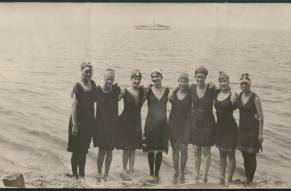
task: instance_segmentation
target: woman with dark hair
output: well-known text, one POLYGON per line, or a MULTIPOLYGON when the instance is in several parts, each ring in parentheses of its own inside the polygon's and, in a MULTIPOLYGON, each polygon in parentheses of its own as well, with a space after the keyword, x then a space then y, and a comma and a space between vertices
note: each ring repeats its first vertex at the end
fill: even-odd
POLYGON ((214 105, 216 110, 217 119, 216 140, 216 146, 218 147, 220 155, 220 184, 225 185, 225 172, 227 164, 227 158, 228 156, 229 162, 228 184, 232 183, 232 179, 236 165, 235 151, 237 144, 237 125, 232 112, 236 109, 236 94, 230 90, 229 81, 229 76, 223 72, 219 72, 218 81, 220 89, 218 91, 214 101, 214 105))
POLYGON ((144 88, 140 86, 142 75, 139 70, 134 70, 131 74, 131 80, 132 84, 129 88, 125 88, 122 96, 124 104, 124 108, 119 118, 120 122, 119 131, 118 129, 119 134, 117 146, 117 149, 123 149, 122 159, 123 167, 123 172, 122 174, 125 178, 128 173, 131 174, 133 170, 135 158, 135 149, 142 149, 142 130, 141 113, 141 109, 143 105, 144 99, 144 88), (126 167, 129 166, 129 169, 126 167))
POLYGON ((148 153, 148 161, 150 169, 150 174, 153 179, 153 183, 158 183, 160 179, 159 178, 159 172, 162 161, 162 152, 168 152, 168 135, 167 112, 166 114, 168 100, 169 88, 163 87, 162 82, 162 77, 163 79, 162 73, 160 69, 154 69, 151 73, 151 78, 153 83, 147 92, 146 98, 148 103, 148 112, 145 123, 144 134, 143 138, 144 138, 143 142, 144 146, 143 150, 148 153))
POLYGON ((81 63, 81 72, 82 76, 80 81, 75 84, 71 95, 72 97, 72 113, 70 117, 68 133, 69 134, 68 141, 67 151, 72 152, 71 161, 72 177, 78 179, 78 177, 85 178, 85 170, 86 156, 92 137, 92 132, 94 124, 94 106, 95 100, 96 88, 95 81, 91 80, 92 74, 92 65, 89 63, 81 63), (77 172, 79 168, 79 173, 77 172))
POLYGON ((237 149, 241 151, 244 160, 244 164, 246 179, 243 183, 246 185, 253 183, 253 180, 256 169, 257 163, 256 158, 256 154, 262 146, 263 138, 263 129, 264 119, 262 105, 260 99, 257 94, 250 90, 251 84, 250 75, 247 73, 242 73, 240 80, 240 86, 243 91, 239 94, 237 103, 240 115, 239 121, 238 136, 238 144, 237 149))
POLYGON ((191 130, 190 141, 194 146, 196 180, 198 180, 200 175, 201 157, 202 152, 205 159, 204 179, 202 180, 207 183, 207 177, 211 162, 211 146, 213 146, 215 142, 215 120, 212 109, 213 109, 213 100, 214 102, 216 92, 215 87, 205 82, 208 74, 208 70, 203 66, 199 66, 195 71, 195 77, 197 84, 192 84, 190 88, 192 98, 193 102, 193 126, 191 130))

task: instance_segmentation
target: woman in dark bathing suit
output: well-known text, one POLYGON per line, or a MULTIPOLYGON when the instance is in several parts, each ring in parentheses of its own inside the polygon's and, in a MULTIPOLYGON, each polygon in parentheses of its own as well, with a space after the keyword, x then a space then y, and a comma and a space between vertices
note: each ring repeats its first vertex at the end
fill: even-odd
POLYGON ((154 69, 151 73, 151 78, 154 85, 150 86, 146 97, 148 104, 148 112, 145 123, 144 134, 143 146, 144 146, 143 150, 148 153, 148 161, 150 169, 150 174, 153 179, 154 184, 159 182, 159 172, 162 161, 162 152, 168 152, 168 135, 167 112, 166 114, 168 98, 169 89, 162 86, 162 73, 160 69, 154 69))
POLYGON ((71 161, 71 166, 74 179, 80 177, 85 178, 85 170, 86 156, 92 137, 92 132, 94 124, 94 106, 95 100, 96 88, 95 81, 91 80, 92 74, 92 66, 88 63, 81 63, 81 70, 82 76, 80 81, 76 83, 73 89, 72 94, 72 113, 70 117, 69 128, 68 132, 69 136, 68 142, 67 151, 72 152, 71 161), (79 167, 79 173, 77 172, 79 167))
POLYGON ((216 139, 215 143, 219 150, 220 156, 220 184, 225 185, 225 172, 227 164, 227 156, 229 159, 229 165, 228 184, 232 183, 232 179, 234 171, 236 166, 235 151, 237 144, 237 125, 232 112, 236 109, 236 94, 230 90, 229 81, 229 76, 223 72, 219 72, 218 80, 219 84, 220 90, 218 90, 214 101, 214 105, 216 110, 217 120, 216 139))
POLYGON ((130 88, 125 88, 122 96, 124 104, 124 108, 119 118, 120 123, 119 130, 118 138, 117 149, 122 149, 123 151, 122 159, 123 167, 123 171, 122 176, 126 177, 127 174, 132 174, 134 165, 135 157, 135 149, 142 149, 142 130, 141 113, 141 109, 143 105, 144 99, 144 88, 140 86, 142 75, 139 70, 134 70, 131 74, 131 78, 132 84, 130 88), (126 167, 129 163, 129 169, 126 167))
POLYGON ((188 157, 189 130, 188 125, 190 118, 192 106, 192 99, 190 94, 189 85, 189 75, 186 73, 180 73, 178 79, 178 88, 174 90, 174 91, 170 96, 169 100, 172 106, 169 116, 169 122, 170 140, 172 148, 172 155, 175 173, 174 176, 174 184, 180 174, 181 182, 184 182, 184 177, 185 169, 188 157), (179 166, 182 167, 179 172, 179 166))
POLYGON ((118 118, 118 102, 121 98, 122 95, 120 87, 116 84, 113 84, 115 77, 115 73, 113 69, 106 69, 104 75, 104 84, 102 87, 100 86, 97 87, 96 98, 97 102, 96 115, 96 122, 94 130, 93 142, 95 147, 99 147, 97 158, 97 182, 101 181, 102 175, 102 168, 105 159, 105 166, 104 181, 108 180, 109 171, 112 160, 112 152, 116 145, 116 141, 118 126, 119 125, 118 118))
POLYGON ((263 141, 263 127, 264 119, 262 105, 259 97, 250 89, 251 85, 250 75, 247 73, 241 74, 240 82, 240 86, 243 91, 239 94, 237 103, 240 115, 238 133, 238 144, 237 149, 241 151, 244 160, 244 164, 246 179, 243 183, 246 185, 254 183, 253 180, 256 169, 257 163, 256 158, 256 154, 259 150, 263 141))
POLYGON ((190 133, 190 143, 192 143, 194 147, 195 165, 196 176, 196 180, 198 180, 200 175, 201 157, 202 152, 205 159, 204 179, 202 180, 207 183, 207 177, 211 162, 211 146, 213 146, 215 141, 215 120, 212 109, 213 107, 213 102, 215 98, 215 94, 216 92, 215 87, 211 87, 211 85, 205 82, 208 74, 208 70, 203 66, 199 66, 195 71, 195 77, 197 84, 192 84, 190 88, 191 88, 191 93, 193 104, 193 126, 190 133))

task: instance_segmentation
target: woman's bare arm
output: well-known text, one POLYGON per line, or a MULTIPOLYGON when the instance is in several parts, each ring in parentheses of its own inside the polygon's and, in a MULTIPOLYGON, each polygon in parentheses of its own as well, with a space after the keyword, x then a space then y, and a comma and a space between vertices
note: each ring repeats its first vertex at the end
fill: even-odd
POLYGON ((120 90, 121 90, 119 95, 118 96, 118 101, 120 101, 123 97, 125 93, 125 88, 121 88, 120 90))
POLYGON ((148 92, 149 92, 150 86, 149 84, 147 87, 142 86, 144 91, 143 100, 142 101, 144 102, 146 100, 148 92))
POLYGON ((72 121, 73 125, 72 132, 73 135, 77 135, 78 133, 78 128, 77 113, 77 109, 78 101, 74 92, 72 99, 72 121))
POLYGON ((259 138, 258 136, 259 142, 263 142, 263 132, 264 118, 262 106, 259 96, 258 98, 258 95, 255 99, 255 104, 257 112, 257 118, 259 121, 259 138))

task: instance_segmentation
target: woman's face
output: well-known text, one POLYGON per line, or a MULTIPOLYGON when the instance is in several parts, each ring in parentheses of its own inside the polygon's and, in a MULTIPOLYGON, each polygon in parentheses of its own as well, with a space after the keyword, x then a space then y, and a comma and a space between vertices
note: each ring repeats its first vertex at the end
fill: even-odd
POLYGON ((229 87, 229 80, 225 78, 222 78, 218 80, 219 85, 222 90, 228 89, 229 87))
POLYGON ((104 80, 105 86, 109 88, 113 86, 111 85, 113 85, 115 76, 113 72, 107 71, 106 71, 104 76, 104 80))
POLYGON ((154 84, 160 84, 162 80, 162 78, 161 74, 155 72, 151 75, 151 79, 154 84))
POLYGON ((136 88, 140 86, 141 80, 141 78, 139 77, 132 77, 131 80, 132 82, 132 86, 136 88))
POLYGON ((249 92, 250 90, 250 84, 246 82, 242 82, 241 84, 240 82, 240 86, 243 92, 249 92))
POLYGON ((92 69, 88 69, 82 73, 82 76, 84 80, 90 80, 92 76, 92 69))
POLYGON ((200 85, 204 84, 206 79, 206 75, 205 75, 202 73, 197 73, 195 76, 196 81, 198 85, 200 85))
POLYGON ((179 89, 184 90, 186 90, 188 88, 189 84, 189 80, 185 79, 179 79, 178 82, 179 89))

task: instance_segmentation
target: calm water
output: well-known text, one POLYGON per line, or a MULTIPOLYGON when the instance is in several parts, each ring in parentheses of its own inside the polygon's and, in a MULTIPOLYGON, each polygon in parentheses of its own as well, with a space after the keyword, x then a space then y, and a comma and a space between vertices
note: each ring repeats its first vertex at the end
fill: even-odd
MULTIPOLYGON (((1 145, 5 146, 10 154, 18 157, 18 161, 28 161, 33 159, 33 155, 38 155, 39 162, 49 157, 56 163, 61 163, 62 158, 58 157, 59 153, 64 151, 67 138, 67 127, 70 110, 70 92, 74 83, 80 78, 79 67, 80 61, 91 61, 94 66, 94 79, 98 84, 102 83, 102 71, 107 67, 113 67, 116 71, 116 81, 123 87, 129 85, 129 74, 132 69, 138 68, 144 73, 143 84, 150 84, 149 73, 155 67, 160 67, 164 72, 164 85, 172 87, 177 85, 177 73, 181 71, 188 71, 191 75, 192 82, 195 68, 200 65, 205 65, 209 70, 208 81, 212 81, 217 84, 218 71, 222 70, 229 74, 233 90, 239 91, 238 80, 242 72, 250 72, 253 80, 253 90, 261 97, 265 116, 264 135, 265 140, 263 154, 259 156, 259 168, 283 180, 290 181, 291 175, 290 161, 291 157, 291 131, 290 127, 291 121, 291 96, 290 88, 291 80, 291 40, 290 31, 260 31, 223 28, 216 28, 174 27, 168 31, 145 31, 135 30, 133 26, 99 27, 93 23, 88 29, 86 23, 77 24, 73 23, 55 26, 54 22, 42 23, 39 18, 22 25, 16 22, 5 25, 0 25, 0 112, 1 119, 0 138, 1 145), (45 148, 38 146, 38 142, 46 142, 45 148), (23 151, 22 155, 16 155, 23 151)), ((1 154, 1 160, 11 161, 11 157, 1 154)), ((145 118, 146 108, 143 108, 143 118, 145 118)), ((36 163, 35 168, 40 169, 36 163)))

